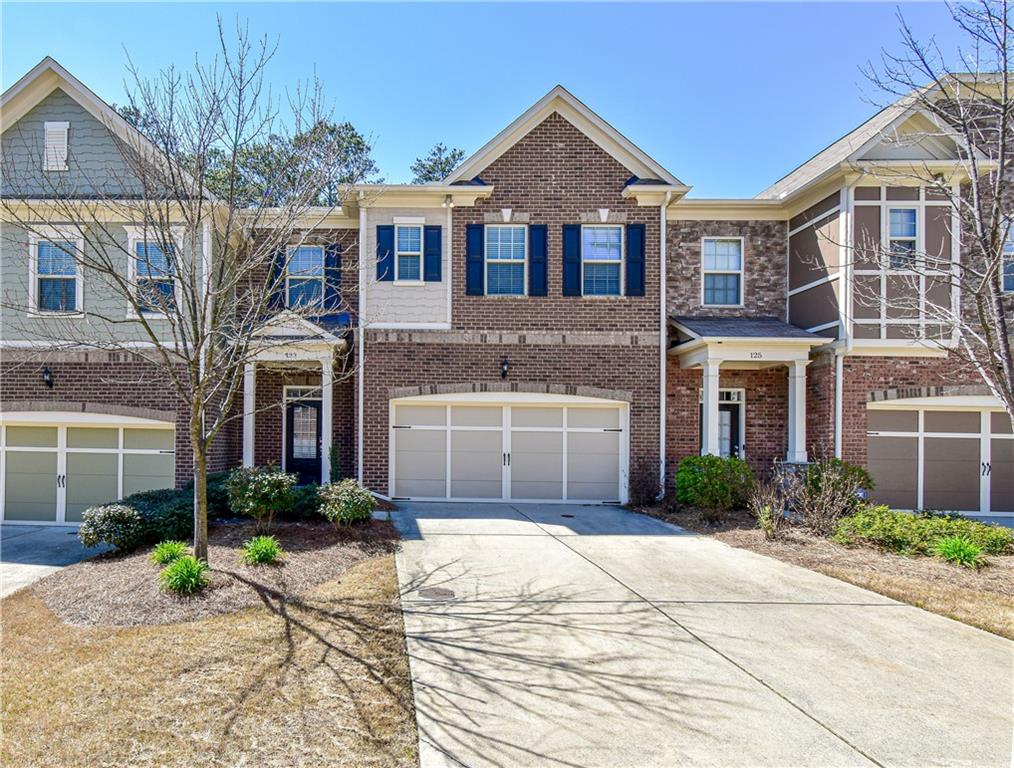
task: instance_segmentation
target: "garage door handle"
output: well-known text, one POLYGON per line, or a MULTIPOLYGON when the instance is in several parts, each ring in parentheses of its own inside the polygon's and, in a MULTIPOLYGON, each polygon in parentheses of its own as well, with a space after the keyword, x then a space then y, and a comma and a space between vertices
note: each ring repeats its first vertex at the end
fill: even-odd
POLYGON ((987 462, 982 462, 982 476, 987 477, 985 476, 990 476, 991 472, 991 463, 987 462))

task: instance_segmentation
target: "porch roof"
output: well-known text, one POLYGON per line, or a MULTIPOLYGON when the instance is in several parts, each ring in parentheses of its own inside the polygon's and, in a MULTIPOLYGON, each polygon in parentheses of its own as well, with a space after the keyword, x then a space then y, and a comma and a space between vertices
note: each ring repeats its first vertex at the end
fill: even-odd
POLYGON ((769 367, 773 365, 783 365, 789 362, 808 360, 810 349, 828 343, 829 339, 811 333, 776 318, 768 317, 753 318, 737 317, 732 318, 676 316, 669 318, 676 337, 669 351, 679 356, 683 367, 700 365, 709 360, 728 363, 738 363, 737 367, 769 367))
POLYGON ((687 336, 687 340, 707 338, 764 338, 787 339, 814 339, 825 343, 827 338, 819 337, 798 327, 772 317, 751 318, 743 317, 732 318, 676 316, 670 319, 677 331, 687 336))

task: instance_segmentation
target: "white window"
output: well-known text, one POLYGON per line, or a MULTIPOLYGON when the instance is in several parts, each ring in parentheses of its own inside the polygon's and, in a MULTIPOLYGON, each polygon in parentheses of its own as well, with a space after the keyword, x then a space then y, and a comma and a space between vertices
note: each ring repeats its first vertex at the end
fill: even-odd
POLYGON ((403 282, 421 282, 422 276, 423 226, 417 225, 395 224, 395 280, 403 282))
POLYGON ((49 238, 32 238, 30 262, 30 308, 32 312, 45 313, 73 314, 81 311, 82 297, 82 282, 78 273, 78 262, 83 241, 77 236, 56 234, 49 238))
POLYGON ((286 275, 286 306, 290 308, 303 308, 320 306, 323 300, 324 288, 324 247, 303 245, 288 249, 288 265, 286 275))
POLYGON ((67 171, 69 122, 44 122, 44 171, 67 171))
POLYGON ((742 290, 743 274, 743 238, 729 238, 707 237, 702 240, 702 305, 707 306, 741 306, 743 302, 742 290))
POLYGON ((891 269, 908 269, 914 266, 917 249, 918 211, 914 208, 890 208, 888 212, 888 247, 889 265, 891 269))
POLYGON ((621 226, 609 225, 588 225, 582 227, 582 276, 583 296, 618 296, 622 292, 623 230, 621 226))
POLYGON ((527 246, 527 227, 522 225, 486 225, 485 233, 486 295, 525 295, 525 281, 527 246))
POLYGON ((1002 259, 1001 289, 1006 292, 1014 292, 1014 222, 1008 221, 1006 224, 1006 234, 1003 246, 1002 259))
POLYGON ((158 243, 140 240, 134 243, 133 253, 135 261, 135 282, 139 307, 144 314, 164 314, 175 306, 175 281, 173 275, 173 266, 171 258, 158 243))

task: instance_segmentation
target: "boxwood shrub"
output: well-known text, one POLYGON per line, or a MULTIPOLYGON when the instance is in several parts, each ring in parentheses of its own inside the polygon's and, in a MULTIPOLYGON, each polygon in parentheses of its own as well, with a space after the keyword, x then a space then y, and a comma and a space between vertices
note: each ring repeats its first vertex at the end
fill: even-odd
POLYGON ((986 554, 1000 555, 1014 551, 1014 530, 961 517, 935 513, 911 513, 891 510, 887 507, 862 504, 855 513, 837 521, 833 539, 844 544, 868 544, 881 547, 903 555, 934 555, 940 539, 959 537, 978 547, 986 554))
POLYGON ((140 513, 131 506, 123 503, 113 503, 88 508, 84 511, 78 533, 79 540, 87 547, 96 547, 105 542, 121 552, 133 550, 145 540, 145 522, 140 513))

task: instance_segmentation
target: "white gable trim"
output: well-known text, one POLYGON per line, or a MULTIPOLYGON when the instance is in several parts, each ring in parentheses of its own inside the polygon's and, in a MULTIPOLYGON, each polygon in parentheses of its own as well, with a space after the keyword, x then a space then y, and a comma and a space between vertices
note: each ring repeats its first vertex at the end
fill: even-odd
POLYGON ((444 180, 444 184, 471 180, 522 138, 554 112, 558 113, 639 178, 654 178, 685 191, 690 189, 658 163, 636 146, 559 84, 469 158, 444 180))

